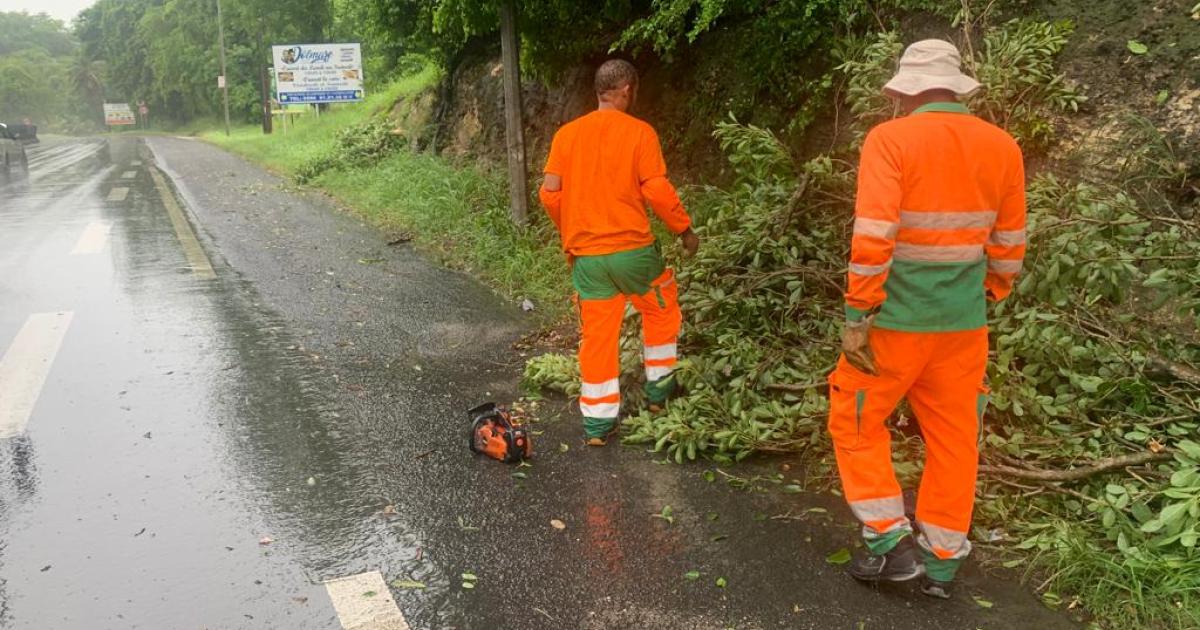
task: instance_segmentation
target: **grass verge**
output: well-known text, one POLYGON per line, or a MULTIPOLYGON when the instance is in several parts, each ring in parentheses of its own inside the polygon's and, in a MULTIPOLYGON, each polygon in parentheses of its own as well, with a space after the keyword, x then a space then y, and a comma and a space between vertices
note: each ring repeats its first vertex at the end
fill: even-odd
POLYGON ((518 302, 526 298, 534 302, 536 320, 542 323, 561 321, 569 312, 569 281, 553 228, 535 209, 528 227, 520 228, 510 222, 506 181, 503 175, 476 164, 456 164, 439 156, 400 149, 367 163, 337 164, 340 131, 376 120, 399 100, 416 98, 436 84, 438 72, 428 67, 384 87, 360 104, 337 106, 317 117, 301 119, 285 133, 263 135, 257 126, 239 126, 227 137, 220 129, 200 133, 203 139, 292 178, 307 164, 334 156, 335 166, 313 177, 308 184, 329 194, 376 227, 391 233, 407 233, 420 248, 450 267, 465 271, 483 280, 504 297, 518 302))

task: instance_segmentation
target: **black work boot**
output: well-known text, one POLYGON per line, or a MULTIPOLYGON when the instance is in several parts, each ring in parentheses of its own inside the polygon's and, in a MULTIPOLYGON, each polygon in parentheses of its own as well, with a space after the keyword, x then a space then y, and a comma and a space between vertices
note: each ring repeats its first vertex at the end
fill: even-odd
POLYGON ((929 596, 942 599, 951 599, 951 588, 952 582, 935 580, 926 576, 922 583, 921 588, 922 593, 929 596))
POLYGON ((849 568, 850 575, 856 579, 867 582, 876 582, 880 581, 901 582, 910 580, 924 575, 924 566, 911 536, 905 535, 893 549, 881 555, 871 553, 861 554, 854 558, 849 568))

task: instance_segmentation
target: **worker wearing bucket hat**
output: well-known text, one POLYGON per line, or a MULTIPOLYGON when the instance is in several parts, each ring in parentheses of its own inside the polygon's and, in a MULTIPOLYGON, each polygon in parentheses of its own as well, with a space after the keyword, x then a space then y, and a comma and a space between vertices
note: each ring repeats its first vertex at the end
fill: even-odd
POLYGON ((877 126, 867 135, 861 154, 846 298, 842 356, 830 377, 830 430, 846 499, 862 526, 868 552, 854 559, 849 572, 862 581, 902 581, 926 576, 921 590, 930 596, 950 597, 950 582, 972 546, 968 541, 978 463, 978 442, 988 391, 985 381, 988 350, 987 304, 1007 297, 1020 270, 1025 248, 1025 186, 1022 153, 1010 134, 974 116, 957 100, 978 90, 981 84, 961 71, 961 55, 951 42, 927 39, 907 47, 895 75, 883 88, 907 115, 877 126), (916 540, 892 466, 890 435, 885 423, 902 397, 906 399, 919 420, 927 454, 916 505, 916 540))

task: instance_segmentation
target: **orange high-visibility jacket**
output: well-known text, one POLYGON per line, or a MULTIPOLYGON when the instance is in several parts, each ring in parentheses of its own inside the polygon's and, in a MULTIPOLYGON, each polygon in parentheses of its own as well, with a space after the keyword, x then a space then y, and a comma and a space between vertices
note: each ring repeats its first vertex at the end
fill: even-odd
POLYGON ((933 103, 917 109, 912 115, 881 124, 868 133, 861 156, 846 304, 847 317, 854 321, 879 308, 874 325, 888 329, 925 332, 968 330, 986 326, 986 299, 1001 300, 1009 294, 1024 258, 1026 210, 1023 158, 1016 141, 1003 130, 970 114, 966 107, 956 103, 933 103))
POLYGON ((539 196, 549 215, 560 230, 564 251, 575 256, 603 255, 652 245, 654 239, 645 207, 647 203, 673 233, 683 233, 690 225, 691 221, 668 177, 657 134, 649 124, 617 110, 596 110, 565 125, 554 136, 545 171, 562 177, 561 191, 539 190, 539 196))

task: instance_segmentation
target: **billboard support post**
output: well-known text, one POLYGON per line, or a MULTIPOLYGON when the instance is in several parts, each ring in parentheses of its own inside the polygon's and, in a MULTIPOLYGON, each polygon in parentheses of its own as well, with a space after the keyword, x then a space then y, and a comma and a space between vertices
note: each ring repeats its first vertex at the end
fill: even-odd
POLYGON ((506 139, 508 160, 511 218, 516 225, 523 226, 527 221, 528 201, 527 166, 524 141, 522 113, 519 53, 514 2, 510 0, 504 0, 500 8, 506 139))
POLYGON ((220 82, 223 93, 225 130, 226 135, 230 136, 230 123, 229 106, 228 85, 226 69, 225 48, 221 4, 220 0, 216 0, 217 14, 221 73, 220 82))

